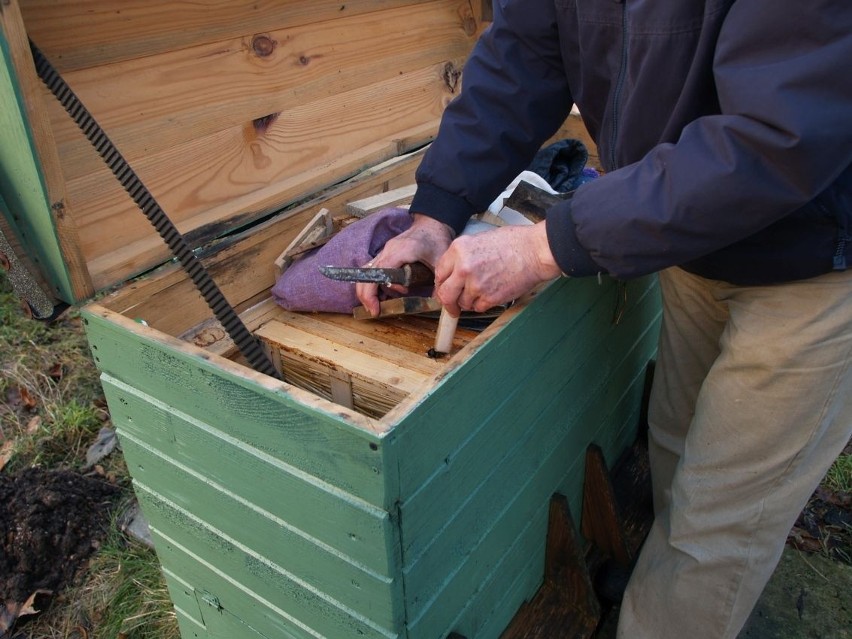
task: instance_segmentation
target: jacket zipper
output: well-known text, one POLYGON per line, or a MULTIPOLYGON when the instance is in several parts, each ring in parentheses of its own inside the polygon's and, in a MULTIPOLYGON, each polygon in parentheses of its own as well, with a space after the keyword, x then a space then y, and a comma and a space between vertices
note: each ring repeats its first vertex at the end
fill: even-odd
POLYGON ((836 218, 838 230, 836 243, 832 263, 832 269, 836 271, 844 271, 848 268, 845 254, 847 243, 852 241, 852 237, 848 236, 848 230, 846 220, 840 212, 833 214, 823 202, 817 200, 816 203, 821 212, 825 215, 836 218))
POLYGON ((615 90, 613 94, 611 138, 609 158, 610 162, 609 170, 614 170, 617 168, 616 163, 616 147, 619 131, 619 114, 620 98, 624 82, 625 71, 627 64, 627 23, 626 0, 617 0, 622 6, 622 46, 620 67, 617 79, 615 90))
POLYGON ((846 233, 845 227, 841 226, 838 235, 835 253, 833 259, 833 270, 839 271, 843 271, 847 269, 847 264, 845 255, 847 243, 852 239, 846 233))

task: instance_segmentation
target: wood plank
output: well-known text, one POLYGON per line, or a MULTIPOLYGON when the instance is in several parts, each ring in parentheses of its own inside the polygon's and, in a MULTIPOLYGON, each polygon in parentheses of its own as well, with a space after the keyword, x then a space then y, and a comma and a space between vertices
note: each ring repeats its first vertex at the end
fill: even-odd
POLYGON ((384 449, 375 421, 234 363, 215 356, 104 309, 91 306, 84 309, 84 321, 92 349, 104 379, 114 378, 168 405, 179 406, 196 420, 215 426, 233 437, 385 511, 397 498, 386 491, 387 478, 381 472, 384 449))
POLYGON ((389 639, 395 635, 386 629, 372 625, 368 621, 349 615, 313 591, 299 587, 275 566, 252 554, 233 541, 200 534, 192 550, 178 542, 168 534, 174 532, 168 525, 168 517, 175 510, 140 486, 140 494, 146 514, 151 513, 153 536, 163 565, 196 584, 208 607, 205 621, 216 637, 244 637, 246 634, 221 634, 220 620, 229 617, 266 637, 290 637, 314 639, 318 636, 337 637, 363 636, 367 639, 389 639))
POLYGON ((9 0, 0 11, 0 34, 8 46, 0 46, 0 122, 0 162, 15 179, 14 184, 0 184, 5 197, 17 216, 16 226, 27 231, 31 252, 39 257, 43 274, 53 285, 52 293, 70 304, 90 297, 94 290, 79 244, 77 229, 72 206, 69 202, 47 110, 42 99, 43 87, 35 72, 25 29, 17 0, 9 0))
POLYGON ((187 617, 191 620, 196 628, 204 628, 204 623, 203 618, 199 608, 194 587, 178 575, 169 570, 162 571, 173 604, 176 610, 180 610, 187 617))
MULTIPOLYGON (((483 468, 491 468, 498 456, 505 455, 519 445, 519 423, 523 424, 539 414, 559 394, 567 412, 550 429, 568 428, 574 416, 584 403, 591 401, 592 388, 618 367, 621 357, 629 355, 632 344, 658 304, 654 295, 646 295, 644 300, 637 301, 625 321, 625 325, 613 331, 606 323, 611 313, 611 297, 603 294, 560 341, 562 356, 556 357, 546 350, 547 360, 539 362, 531 355, 525 364, 536 373, 531 379, 549 379, 553 383, 529 385, 523 378, 512 378, 508 382, 490 381, 488 387, 503 388, 499 405, 492 404, 492 413, 475 432, 469 432, 457 447, 436 452, 441 472, 429 475, 411 498, 404 498, 401 507, 407 561, 414 562, 439 531, 433 526, 435 521, 445 521, 447 512, 460 512, 464 503, 482 487, 487 475, 483 475, 483 468), (443 462, 449 450, 453 464, 443 462), (517 416, 517 421, 505 418, 504 413, 517 416)), ((506 356, 509 361, 520 361, 509 352, 506 356)), ((586 305, 579 302, 577 306, 582 308, 586 305)))
POLYGON ((530 570, 530 567, 544 567, 544 545, 541 537, 547 525, 547 508, 544 504, 530 516, 526 526, 515 539, 506 544, 506 552, 497 565, 493 565, 491 573, 482 580, 482 587, 447 625, 460 637, 498 637, 527 595, 536 588, 541 581, 541 570, 530 570))
MULTIPOLYGON (((415 355, 417 362, 423 363, 422 357, 434 346, 437 319, 416 316, 390 317, 380 320, 354 321, 348 316, 329 315, 323 318, 324 323, 337 325, 349 333, 385 342, 389 342, 415 355)), ((461 328, 456 331, 453 346, 454 350, 461 349, 480 334, 470 329, 461 328)), ((442 369, 444 365, 440 365, 437 370, 442 369)))
MULTIPOLYGON (((383 190, 393 184, 409 181, 422 154, 418 151, 379 168, 368 169, 289 212, 220 244, 203 259, 205 266, 233 306, 240 312, 257 303, 258 294, 268 299, 268 290, 274 283, 273 272, 267 267, 310 218, 318 206, 327 206, 333 213, 341 211, 347 200, 383 190)), ((168 266, 142 280, 132 282, 99 301, 99 306, 135 318, 145 319, 151 327, 173 336, 179 335, 210 318, 210 310, 196 291, 193 283, 178 266, 168 266)))
MULTIPOLYGON (((240 509, 250 502, 255 510, 254 514, 245 511, 245 517, 260 518, 286 523, 279 533, 304 550, 313 546, 312 552, 334 552, 333 556, 322 558, 342 571, 341 561, 354 570, 365 571, 374 575, 387 575, 391 565, 387 550, 380 541, 389 533, 388 512, 367 506, 352 495, 330 487, 322 479, 280 461, 259 448, 235 439, 221 429, 188 417, 176 408, 165 405, 110 379, 103 384, 111 407, 115 407, 115 421, 123 444, 125 438, 136 454, 131 465, 134 478, 146 477, 145 482, 179 504, 207 518, 218 517, 217 513, 207 511, 206 504, 233 503, 233 508, 240 509), (209 490, 215 490, 216 497, 207 502, 199 502, 197 511, 191 505, 197 494, 215 495, 209 490), (194 486, 197 480, 207 482, 208 486, 194 486), (146 463, 140 460, 144 456, 151 459, 146 463), (159 470, 153 474, 151 470, 155 465, 159 470), (166 461, 176 468, 166 468, 166 461)), ((267 521, 258 521, 256 525, 268 527, 267 521)))
MULTIPOLYGON (((503 420, 519 421, 525 429, 516 447, 490 466, 479 487, 465 500, 463 509, 443 516, 444 525, 438 535, 432 534, 418 558, 416 549, 403 548, 407 596, 418 603, 409 613, 410 619, 425 618, 428 627, 447 613, 442 611, 449 603, 475 591, 481 578, 476 572, 481 564, 500 551, 501 545, 479 548, 490 536, 503 534, 506 528, 512 529, 529 517, 529 504, 547 500, 549 495, 561 486, 575 509, 579 512, 582 481, 568 482, 565 477, 566 469, 575 466, 581 467, 585 448, 589 441, 623 431, 621 425, 629 418, 635 424, 631 438, 635 437, 635 426, 639 412, 644 371, 636 372, 636 359, 649 357, 657 345, 653 334, 640 353, 633 354, 612 370, 599 369, 599 375, 590 380, 596 388, 589 391, 585 402, 578 402, 576 389, 560 389, 561 398, 556 398, 531 422, 528 411, 505 412, 490 425, 495 427, 503 420), (458 564, 446 566, 447 557, 458 564)), ((407 529, 404 510, 402 538, 407 546, 409 535, 428 535, 428 531, 407 529)))
MULTIPOLYGON (((434 531, 430 522, 443 518, 439 513, 459 508, 461 503, 478 489, 483 478, 482 469, 493 463, 495 458, 518 445, 518 426, 512 420, 500 420, 499 416, 504 410, 519 415, 536 415, 555 393, 568 392, 583 397, 583 381, 577 372, 585 367, 596 373, 596 358, 604 343, 612 338, 607 322, 611 314, 612 297, 595 285, 573 288, 571 313, 562 316, 562 330, 539 334, 542 344, 531 353, 532 346, 520 339, 514 347, 506 345, 505 362, 523 362, 523 369, 518 365, 499 372, 494 369, 485 387, 501 389, 498 400, 489 402, 489 414, 481 416, 477 422, 464 419, 466 423, 476 424, 457 445, 450 448, 454 466, 436 474, 433 469, 425 468, 421 471, 410 459, 405 463, 423 481, 412 498, 403 500, 402 509, 404 515, 410 507, 411 512, 405 523, 412 526, 411 535, 406 535, 409 552, 424 545, 434 531), (553 383, 527 387, 528 379, 553 379, 553 383), (561 343, 564 356, 555 358, 550 351, 551 345, 561 343), (519 354, 526 349, 526 357, 519 354)), ((435 442, 448 442, 438 437, 435 442)), ((412 448, 422 455, 422 449, 412 448)), ((559 422, 566 423, 567 417, 559 422)))
POLYGON ((20 0, 28 31, 43 50, 57 59, 61 72, 140 57, 151 56, 172 50, 250 34, 318 23, 344 16, 352 16, 410 4, 412 0, 350 0, 343 4, 336 0, 314 0, 308 3, 284 3, 274 0, 249 0, 177 2, 164 0, 20 0))
MULTIPOLYGON (((542 379, 536 371, 537 363, 557 344, 566 349, 566 357, 573 349, 583 346, 566 339, 573 327, 599 298, 602 305, 602 314, 610 300, 614 303, 614 283, 606 278, 602 287, 592 279, 560 279, 546 289, 490 341, 488 352, 479 351, 466 361, 464 373, 454 371, 447 376, 461 378, 445 385, 439 395, 429 396, 410 419, 419 425, 409 427, 406 419, 395 430, 395 435, 405 447, 418 453, 405 458, 401 472, 406 482, 402 487, 402 494, 407 498, 441 466, 446 455, 435 449, 435 442, 441 442, 451 450, 459 449, 472 433, 461 434, 447 422, 448 407, 454 407, 452 412, 464 411, 464 421, 473 424, 482 424, 499 406, 494 403, 494 388, 501 389, 501 400, 520 384, 527 374, 542 379), (535 340, 515 339, 516 335, 537 335, 535 340), (559 317, 561 322, 545 321, 553 317, 559 317)), ((599 324, 589 324, 593 334, 607 331, 607 319, 603 313, 599 324)), ((636 281, 632 285, 637 292, 653 284, 648 279, 636 281)), ((573 371, 563 367, 553 374, 559 382, 573 371)), ((583 335, 582 341, 588 341, 588 336, 583 335)), ((557 358, 553 365, 562 363, 557 358)))
MULTIPOLYGON (((236 352, 237 348, 233 341, 228 335, 221 323, 214 317, 210 317, 177 337, 182 340, 204 349, 222 356, 228 357, 236 352)), ((251 307, 240 314, 240 318, 251 332, 268 321, 277 317, 283 309, 274 302, 270 297, 262 302, 251 307)))
POLYGON ((585 559, 582 540, 577 534, 567 501, 564 496, 556 494, 551 498, 549 512, 544 583, 532 600, 520 610, 500 639, 549 639, 555 636, 561 636, 567 639, 587 639, 593 635, 600 617, 600 607, 593 589, 585 559))
MULTIPOLYGON (((200 144, 193 143, 147 159, 134 168, 184 234, 199 230, 208 237, 239 226, 349 177, 368 165, 399 153, 399 135, 420 136, 421 145, 432 138, 441 104, 441 86, 435 82, 433 70, 427 69, 372 89, 384 91, 392 107, 382 123, 375 122, 375 97, 366 91, 350 96, 340 96, 296 110, 286 116, 291 127, 279 137, 267 137, 261 146, 246 144, 240 128, 218 134, 200 144), (336 123, 318 131, 315 126, 318 113, 336 123), (259 149, 264 162, 258 166, 259 149)), ((104 170, 69 183, 69 191, 75 199, 85 252, 96 287, 102 287, 156 265, 169 257, 167 248, 124 191, 104 170)))
POLYGON ((286 311, 281 308, 282 312, 277 314, 275 320, 258 329, 258 333, 268 335, 274 339, 274 335, 287 333, 289 327, 294 327, 301 332, 324 338, 334 343, 364 354, 371 354, 394 366, 428 375, 434 375, 444 367, 441 363, 428 357, 425 350, 421 350, 419 341, 415 343, 413 349, 410 333, 403 318, 396 322, 381 320, 368 322, 370 330, 362 328, 363 322, 342 314, 322 313, 303 314, 286 311), (279 324, 272 329, 270 324, 279 324), (275 333, 266 333, 273 329, 275 333))
MULTIPOLYGON (((290 127, 298 109, 329 98, 352 103, 345 95, 374 86, 373 119, 379 122, 391 114, 394 96, 384 96, 384 84, 421 70, 453 64, 460 67, 476 40, 465 33, 458 11, 465 0, 435 0, 402 7, 341 18, 263 34, 270 44, 261 49, 242 37, 195 47, 181 48, 135 60, 68 73, 66 80, 133 166, 149 156, 234 128, 244 144, 264 142, 290 127), (253 122, 272 114, 280 115, 266 127, 253 122)), ((70 181, 92 173, 101 163, 58 104, 48 103, 66 178, 70 181)), ((310 122, 312 129, 337 128, 344 122, 354 126, 354 116, 365 126, 359 113, 330 119, 320 112, 310 122)), ((266 163, 264 149, 255 149, 257 165, 266 163)), ((438 72, 433 72, 433 79, 451 93, 438 72)))
POLYGON ((333 384, 334 372, 344 372, 351 377, 353 399, 355 408, 368 415, 378 417, 384 414, 400 401, 423 386, 429 376, 383 357, 385 352, 390 352, 392 348, 381 348, 372 354, 351 348, 339 342, 303 331, 293 326, 271 321, 256 331, 256 335, 279 352, 285 381, 315 392, 329 399, 333 397, 333 384))
MULTIPOLYGON (((498 481, 494 482, 492 489, 467 505, 463 516, 453 519, 449 527, 457 532, 442 535, 424 556, 421 570, 407 570, 405 590, 407 598, 418 603, 417 610, 408 613, 417 620, 408 624, 410 638, 434 636, 434 629, 448 626, 453 601, 467 601, 477 593, 486 579, 482 572, 497 561, 520 527, 525 526, 535 511, 530 509, 547 503, 549 494, 560 487, 566 487, 569 492, 581 493, 583 446, 590 440, 612 437, 606 446, 625 445, 634 436, 643 379, 641 373, 631 382, 622 374, 616 374, 610 383, 604 379, 604 395, 589 404, 578 415, 573 427, 563 431, 552 428, 564 412, 564 406, 557 402, 541 415, 521 455, 509 455, 497 468, 498 481), (449 569, 438 565, 439 558, 447 555, 459 558, 461 564, 449 569), (529 443, 537 438, 551 439, 555 431, 558 436, 539 447, 529 443), (632 423, 633 429, 622 428, 624 423, 632 423), (489 508, 494 508, 497 515, 488 513, 489 508)), ((578 493, 568 500, 574 508, 580 509, 580 497, 578 493)), ((543 566, 528 566, 527 570, 542 574, 543 566)), ((488 607, 489 601, 479 601, 477 607, 488 607)), ((540 535, 533 543, 542 544, 540 535)))
POLYGON ((319 241, 330 236, 333 232, 333 222, 331 214, 327 209, 323 208, 310 221, 285 249, 273 263, 276 279, 280 277, 293 261, 295 253, 307 246, 315 245, 319 241))
POLYGON ((346 209, 348 214, 358 217, 362 217, 378 211, 382 209, 410 203, 417 188, 415 184, 412 184, 366 198, 348 203, 346 209))
POLYGON ((603 452, 599 446, 593 445, 586 450, 586 471, 584 496, 582 510, 582 532, 585 538, 593 541, 600 550, 626 568, 630 565, 633 558, 632 550, 628 545, 624 533, 623 523, 603 452))
MULTIPOLYGON (((277 566, 282 572, 298 577, 294 581, 306 583, 343 606, 380 625, 394 625, 394 612, 391 605, 394 587, 392 575, 377 573, 363 565, 354 564, 350 555, 340 554, 292 525, 285 506, 278 509, 283 518, 264 511, 255 503, 251 495, 237 497, 228 487, 203 476, 194 477, 171 460, 125 431, 120 436, 123 450, 129 462, 134 465, 134 481, 145 486, 159 497, 172 503, 179 512, 171 523, 174 538, 190 548, 194 546, 195 529, 202 527, 207 535, 237 540, 254 554, 277 566)), ((340 537, 357 534, 351 522, 341 521, 333 516, 326 518, 318 511, 314 527, 342 524, 340 537)), ((365 541, 382 549, 390 527, 386 523, 384 532, 379 526, 373 526, 369 533, 372 538, 365 541)), ((291 510, 300 507, 295 500, 283 500, 291 510)), ((255 486, 268 480, 268 476, 255 476, 255 486)), ((389 570, 385 556, 383 572, 389 570)))

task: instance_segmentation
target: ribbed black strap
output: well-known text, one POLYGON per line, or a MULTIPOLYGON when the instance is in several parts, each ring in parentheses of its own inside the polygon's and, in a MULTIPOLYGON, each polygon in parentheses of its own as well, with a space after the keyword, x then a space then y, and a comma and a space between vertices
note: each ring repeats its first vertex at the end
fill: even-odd
POLYGON ((274 377, 280 378, 266 353, 246 327, 175 226, 106 134, 72 90, 34 43, 30 39, 30 45, 38 75, 63 106, 134 201, 139 207, 166 243, 193 281, 217 319, 223 326, 240 351, 255 370, 274 377))

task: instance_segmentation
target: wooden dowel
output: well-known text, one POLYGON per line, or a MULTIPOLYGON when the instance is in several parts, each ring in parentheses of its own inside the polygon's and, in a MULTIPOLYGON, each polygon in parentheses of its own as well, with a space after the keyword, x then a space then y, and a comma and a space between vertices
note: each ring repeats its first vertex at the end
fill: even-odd
POLYGON ((438 353, 450 353, 459 318, 451 316, 444 306, 441 311, 436 333, 436 337, 434 350, 438 353))

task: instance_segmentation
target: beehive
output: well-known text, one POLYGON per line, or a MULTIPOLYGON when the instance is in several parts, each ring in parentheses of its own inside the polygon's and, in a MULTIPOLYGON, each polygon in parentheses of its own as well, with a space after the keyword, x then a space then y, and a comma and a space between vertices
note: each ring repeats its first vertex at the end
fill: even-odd
MULTIPOLYGON (((408 318, 357 324, 349 318, 286 313, 269 299, 274 259, 322 206, 342 217, 347 202, 411 183, 421 148, 434 136, 441 111, 459 89, 463 61, 487 21, 487 7, 474 0, 206 3, 12 0, 2 4, 2 137, 0 189, 5 216, 57 297, 73 303, 121 283, 85 308, 84 322, 137 493, 150 524, 184 637, 410 637, 497 637, 541 583, 548 500, 561 492, 578 514, 585 447, 595 441, 613 460, 635 434, 647 362, 655 351, 659 306, 653 277, 620 285, 609 280, 561 280, 517 304, 481 333, 460 333, 450 358, 427 360, 428 319, 408 318), (376 413, 340 405, 322 389, 282 382, 249 369, 183 271, 170 263, 166 248, 33 72, 27 38, 32 38, 58 68, 180 228, 250 330, 262 333, 277 323, 304 353, 314 344, 358 350, 362 341, 375 362, 402 356, 418 376, 376 413)), ((579 135, 570 120, 560 135, 579 135)))

